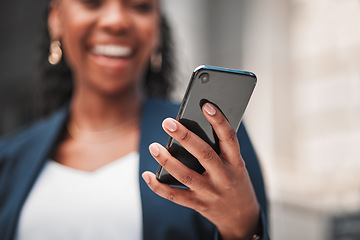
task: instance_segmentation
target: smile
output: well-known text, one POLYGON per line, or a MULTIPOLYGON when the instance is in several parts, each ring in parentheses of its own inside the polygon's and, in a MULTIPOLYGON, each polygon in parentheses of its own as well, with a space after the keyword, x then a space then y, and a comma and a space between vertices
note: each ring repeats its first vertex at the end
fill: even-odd
POLYGON ((92 53, 96 55, 102 55, 108 57, 117 57, 122 58, 129 57, 132 53, 133 52, 131 48, 126 46, 112 45, 95 45, 91 50, 92 53))

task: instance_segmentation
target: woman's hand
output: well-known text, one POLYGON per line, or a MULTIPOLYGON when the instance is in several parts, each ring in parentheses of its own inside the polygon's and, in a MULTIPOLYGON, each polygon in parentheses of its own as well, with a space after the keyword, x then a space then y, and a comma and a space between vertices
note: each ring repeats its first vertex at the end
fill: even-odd
POLYGON ((194 209, 216 225, 223 239, 250 239, 256 230, 259 218, 259 206, 250 179, 240 152, 238 141, 236 134, 222 113, 209 103, 203 105, 203 113, 214 129, 219 139, 221 154, 219 155, 204 141, 175 120, 168 118, 163 121, 163 128, 169 135, 175 139, 194 156, 196 157, 205 169, 205 171, 202 175, 190 169, 173 157, 170 154, 164 147, 156 143, 150 144, 149 149, 153 157, 173 176, 190 189, 183 189, 169 186, 156 180, 155 174, 148 172, 144 172, 142 176, 149 186, 156 194, 180 205, 194 209))

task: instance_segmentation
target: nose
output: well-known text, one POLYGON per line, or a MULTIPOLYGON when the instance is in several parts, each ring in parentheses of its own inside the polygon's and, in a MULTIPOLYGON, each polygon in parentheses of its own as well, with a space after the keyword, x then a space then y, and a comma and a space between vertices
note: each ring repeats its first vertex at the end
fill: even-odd
POLYGON ((104 8, 103 9, 100 20, 99 21, 99 25, 105 30, 114 34, 124 34, 128 32, 128 31, 131 27, 131 21, 132 23, 131 15, 129 11, 124 4, 121 4, 121 1, 107 1, 109 4, 104 8))

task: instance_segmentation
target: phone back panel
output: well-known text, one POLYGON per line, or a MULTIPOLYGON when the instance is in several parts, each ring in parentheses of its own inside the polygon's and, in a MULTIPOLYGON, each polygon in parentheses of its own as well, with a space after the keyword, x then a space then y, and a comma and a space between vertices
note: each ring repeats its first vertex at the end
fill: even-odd
MULTIPOLYGON (((229 69, 207 66, 199 66, 193 73, 186 92, 177 117, 178 121, 205 141, 218 153, 220 152, 218 139, 212 127, 205 117, 202 111, 203 104, 209 102, 216 106, 225 116, 235 131, 239 128, 242 118, 251 96, 257 81, 256 77, 253 73, 229 69)), ((167 146, 170 153, 176 158, 190 168, 202 174, 205 170, 194 156, 188 152, 174 139, 170 137, 167 146)), ((157 175, 158 181, 173 185, 182 185, 163 168, 160 165, 157 175)))

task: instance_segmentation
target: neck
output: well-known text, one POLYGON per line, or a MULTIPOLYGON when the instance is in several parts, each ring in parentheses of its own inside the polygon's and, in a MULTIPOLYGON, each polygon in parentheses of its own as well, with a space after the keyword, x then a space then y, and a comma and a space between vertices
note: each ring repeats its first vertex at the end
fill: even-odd
MULTIPOLYGON (((118 94, 114 95, 103 95, 94 92, 83 90, 75 90, 71 106, 71 117, 70 121, 82 130, 95 131, 102 131, 118 127, 125 123, 133 121, 132 127, 138 127, 141 107, 143 101, 143 97, 140 90, 136 89, 125 90, 118 94)), ((130 125, 126 124, 127 129, 130 125)))

